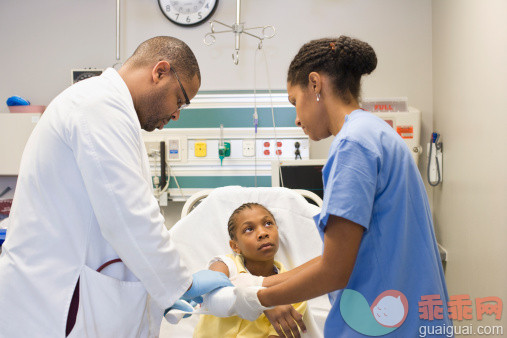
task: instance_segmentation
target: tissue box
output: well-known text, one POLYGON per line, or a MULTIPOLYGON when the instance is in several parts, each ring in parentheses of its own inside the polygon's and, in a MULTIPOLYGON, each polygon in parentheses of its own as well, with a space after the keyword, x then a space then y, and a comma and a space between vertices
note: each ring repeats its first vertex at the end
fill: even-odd
POLYGON ((8 106, 10 113, 38 113, 42 114, 47 106, 39 105, 28 105, 22 106, 24 105, 20 105, 18 106, 8 106))

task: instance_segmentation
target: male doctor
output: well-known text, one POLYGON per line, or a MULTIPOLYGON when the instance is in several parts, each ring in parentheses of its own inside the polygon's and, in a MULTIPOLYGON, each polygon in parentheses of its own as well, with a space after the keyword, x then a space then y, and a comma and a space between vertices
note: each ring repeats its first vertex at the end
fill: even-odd
POLYGON ((9 222, 8 232, 0 260, 0 337, 145 337, 158 336, 164 309, 171 307, 181 297, 192 299, 219 287, 231 285, 225 275, 206 270, 190 275, 172 244, 153 194, 148 160, 140 130, 152 131, 156 128, 161 129, 171 120, 178 120, 181 109, 188 105, 199 89, 201 81, 199 68, 194 54, 184 42, 174 38, 160 36, 143 42, 119 70, 107 69, 101 76, 81 81, 65 90, 50 103, 30 137, 23 155, 9 222))

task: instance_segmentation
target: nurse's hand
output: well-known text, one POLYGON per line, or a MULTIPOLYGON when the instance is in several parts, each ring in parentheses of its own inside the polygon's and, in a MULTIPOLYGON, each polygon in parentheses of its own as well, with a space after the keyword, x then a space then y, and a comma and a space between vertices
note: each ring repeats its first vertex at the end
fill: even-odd
POLYGON ((236 299, 234 304, 233 309, 237 315, 242 318, 250 321, 254 321, 261 315, 263 311, 270 309, 266 307, 262 306, 258 298, 257 293, 262 287, 236 287, 235 290, 236 299))
POLYGON ((264 311, 264 313, 273 326, 277 333, 279 337, 290 337, 299 338, 301 337, 299 331, 300 329, 304 334, 306 331, 306 327, 302 319, 303 316, 298 312, 296 311, 292 305, 283 305, 281 306, 277 306, 272 309, 264 311))
POLYGON ((191 287, 187 291, 181 298, 185 300, 192 300, 197 303, 202 303, 203 300, 201 296, 214 290, 221 287, 230 286, 234 286, 229 279, 224 273, 210 270, 202 270, 193 274, 193 281, 191 287))

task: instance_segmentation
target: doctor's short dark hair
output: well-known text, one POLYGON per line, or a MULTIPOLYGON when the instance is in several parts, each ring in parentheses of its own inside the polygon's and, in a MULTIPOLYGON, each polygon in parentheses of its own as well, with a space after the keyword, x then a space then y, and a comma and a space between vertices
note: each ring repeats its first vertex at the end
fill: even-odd
POLYGON ((250 203, 245 203, 240 206, 236 209, 234 210, 229 219, 228 224, 228 232, 231 240, 236 240, 236 236, 235 234, 237 225, 236 223, 236 219, 239 214, 246 209, 252 209, 255 207, 259 207, 267 211, 268 214, 272 217, 274 222, 276 223, 276 221, 272 213, 264 206, 258 203, 252 202, 248 202, 250 203))
POLYGON ((141 67, 149 65, 154 65, 158 62, 164 60, 168 61, 177 72, 179 76, 184 78, 187 80, 191 80, 195 74, 198 76, 199 82, 201 82, 201 76, 199 67, 195 55, 186 43, 176 38, 168 36, 157 36, 141 43, 134 52, 132 56, 125 63, 130 63, 132 67, 141 67))
POLYGON ((310 41, 302 46, 290 64, 288 71, 287 82, 293 85, 298 85, 304 89, 309 83, 309 74, 312 72, 324 73, 332 77, 334 85, 337 90, 340 97, 345 103, 350 103, 352 98, 358 101, 360 94, 360 82, 362 74, 369 74, 375 70, 377 63, 377 58, 375 52, 371 46, 365 42, 346 36, 341 36, 338 38, 326 38, 310 41))

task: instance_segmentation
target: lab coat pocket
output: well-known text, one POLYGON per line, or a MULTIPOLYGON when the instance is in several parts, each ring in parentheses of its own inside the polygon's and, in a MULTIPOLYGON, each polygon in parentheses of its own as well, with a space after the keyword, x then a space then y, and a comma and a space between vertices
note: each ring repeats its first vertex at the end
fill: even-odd
POLYGON ((103 274, 85 266, 80 275, 80 295, 79 308, 75 326, 69 337, 145 337, 149 336, 148 294, 141 282, 122 281, 103 274))

